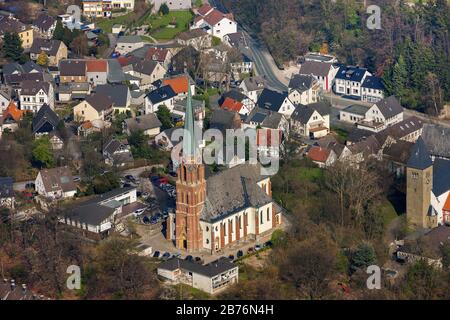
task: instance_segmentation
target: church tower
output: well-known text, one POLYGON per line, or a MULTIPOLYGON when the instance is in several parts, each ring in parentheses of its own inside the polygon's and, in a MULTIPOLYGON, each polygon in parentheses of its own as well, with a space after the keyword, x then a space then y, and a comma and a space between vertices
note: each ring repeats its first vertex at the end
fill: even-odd
POLYGON ((430 219, 429 214, 431 202, 431 194, 433 183, 433 165, 431 157, 423 140, 420 136, 413 149, 407 164, 407 216, 408 224, 415 229, 428 228, 430 223, 430 219))
POLYGON ((195 127, 194 114, 192 107, 190 84, 189 86, 186 108, 184 133, 183 138, 183 153, 181 162, 177 170, 178 178, 176 185, 177 194, 176 199, 175 230, 175 244, 178 249, 186 250, 189 252, 196 252, 202 249, 202 231, 200 227, 200 218, 204 205, 206 197, 206 188, 205 169, 201 160, 200 151, 198 150, 196 130, 201 128, 195 127))

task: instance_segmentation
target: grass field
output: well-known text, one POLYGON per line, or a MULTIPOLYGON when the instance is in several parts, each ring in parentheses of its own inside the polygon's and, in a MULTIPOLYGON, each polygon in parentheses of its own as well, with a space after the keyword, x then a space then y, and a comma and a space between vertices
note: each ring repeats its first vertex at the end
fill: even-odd
POLYGON ((182 32, 188 30, 189 24, 193 18, 193 14, 189 11, 173 11, 168 14, 164 16, 154 15, 148 16, 144 23, 149 25, 151 28, 151 34, 154 38, 163 40, 167 40, 172 39, 177 35, 182 32), (177 25, 174 27, 169 27, 169 24, 173 22, 177 25))
POLYGON ((101 29, 106 33, 111 33, 112 31, 112 26, 116 24, 126 25, 130 23, 130 19, 134 16, 134 13, 130 12, 130 13, 110 19, 98 19, 96 23, 96 27, 101 29))

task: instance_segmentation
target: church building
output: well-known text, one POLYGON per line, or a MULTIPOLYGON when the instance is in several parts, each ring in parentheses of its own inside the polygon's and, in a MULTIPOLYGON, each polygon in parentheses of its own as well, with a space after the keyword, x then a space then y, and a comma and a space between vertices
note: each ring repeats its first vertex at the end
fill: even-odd
POLYGON ((200 158, 200 152, 195 137, 194 128, 195 124, 191 101, 191 95, 189 91, 187 101, 185 121, 185 135, 183 139, 183 151, 182 160, 177 170, 178 178, 176 185, 177 194, 176 199, 176 212, 170 214, 167 223, 166 236, 168 240, 172 240, 177 248, 191 252, 205 252, 214 253, 229 245, 245 239, 254 240, 263 235, 270 234, 275 228, 281 224, 281 209, 272 199, 271 181, 269 176, 261 176, 259 165, 242 164, 208 177, 205 176, 205 168, 200 158))

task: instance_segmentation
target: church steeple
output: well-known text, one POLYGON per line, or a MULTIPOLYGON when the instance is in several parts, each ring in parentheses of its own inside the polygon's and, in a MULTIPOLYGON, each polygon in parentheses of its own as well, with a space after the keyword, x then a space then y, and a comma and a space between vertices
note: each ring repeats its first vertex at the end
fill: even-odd
POLYGON ((197 159, 199 154, 197 142, 197 130, 194 118, 194 112, 192 106, 192 101, 191 86, 188 80, 188 94, 186 106, 185 117, 184 131, 183 144, 183 159, 185 163, 196 163, 198 159, 197 159))

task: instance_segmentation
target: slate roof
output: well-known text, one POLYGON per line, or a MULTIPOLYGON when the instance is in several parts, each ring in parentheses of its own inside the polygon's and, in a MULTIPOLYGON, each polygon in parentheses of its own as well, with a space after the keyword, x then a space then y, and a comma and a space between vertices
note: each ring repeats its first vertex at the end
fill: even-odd
POLYGON ((323 62, 311 61, 306 61, 301 65, 300 69, 299 74, 304 75, 312 75, 316 76, 327 77, 332 66, 332 64, 323 62))
POLYGON ((57 20, 51 16, 45 13, 43 13, 37 17, 33 23, 33 25, 37 27, 41 30, 42 30, 46 31, 50 29, 55 22, 57 20))
POLYGON ((166 85, 152 91, 147 95, 148 99, 153 103, 151 104, 157 104, 164 101, 168 100, 176 96, 175 92, 170 85, 166 85))
POLYGON ((166 59, 169 52, 169 50, 167 49, 154 47, 150 47, 147 51, 145 57, 145 59, 156 61, 163 63, 164 63, 166 59))
POLYGON ((436 158, 433 165, 433 193, 437 196, 439 196, 446 192, 450 190, 450 160, 436 158))
POLYGON ((261 180, 260 169, 259 165, 254 165, 242 164, 209 177, 206 184, 207 188, 207 195, 201 218, 204 221, 212 222, 223 219, 228 216, 250 207, 258 208, 272 202, 272 200, 256 183, 261 180))
POLYGON ((33 40, 32 48, 31 46, 30 52, 36 54, 41 54, 39 53, 44 52, 49 56, 56 56, 57 53, 62 43, 60 40, 48 39, 43 39, 37 38, 33 40))
POLYGON ((46 192, 55 192, 61 190, 64 192, 76 191, 77 187, 73 180, 73 176, 68 167, 57 167, 59 168, 45 169, 40 171, 41 176, 46 192))
POLYGON ((311 75, 304 75, 296 74, 291 77, 288 87, 290 88, 288 89, 294 89, 300 91, 298 92, 303 92, 308 90, 312 88, 313 86, 317 81, 315 77, 311 75))
POLYGON ((140 130, 145 131, 150 129, 157 128, 161 127, 162 125, 160 121, 156 115, 152 113, 144 115, 134 118, 130 118, 125 120, 126 125, 128 129, 132 132, 138 131, 140 130))
POLYGON ((0 15, 0 35, 3 35, 7 32, 22 32, 26 30, 31 29, 19 20, 11 16, 4 15, 0 15))
POLYGON ((86 74, 86 62, 83 60, 64 59, 60 61, 59 65, 60 73, 61 76, 85 76, 86 74))
POLYGON ((364 81, 362 85, 362 87, 373 89, 381 90, 385 90, 385 87, 380 77, 372 76, 367 76, 364 81))
POLYGON ((122 36, 118 38, 117 43, 139 43, 143 42, 142 38, 140 36, 134 35, 129 35, 127 36, 122 36))
POLYGON ((237 113, 235 112, 223 109, 217 109, 213 111, 210 122, 210 127, 216 129, 223 131, 227 129, 236 129, 235 127, 234 120, 235 118, 237 113))
POLYGON ((32 61, 28 61, 22 65, 16 62, 9 63, 5 65, 2 67, 2 71, 4 75, 9 75, 15 72, 20 73, 29 73, 34 70, 35 70, 39 72, 43 72, 43 68, 32 61))
POLYGON ((14 181, 12 177, 0 177, 0 198, 7 198, 14 197, 14 193, 13 186, 14 181))
POLYGON ((450 159, 450 129, 436 124, 429 124, 427 123, 423 125, 422 137, 431 155, 438 157, 441 157, 450 159))
POLYGON ((244 80, 243 80, 248 91, 250 91, 263 90, 264 88, 267 84, 267 80, 262 76, 252 76, 254 77, 247 78, 244 80))
POLYGON ((87 96, 86 101, 90 105, 98 112, 100 112, 108 109, 112 107, 113 102, 112 101, 106 94, 99 92, 87 96))
POLYGON ((375 135, 378 141, 383 145, 387 138, 389 136, 395 139, 400 139, 405 137, 414 132, 419 130, 423 127, 424 123, 422 120, 414 116, 413 116, 387 128, 376 134, 375 135))
POLYGON ((48 122, 49 123, 54 127, 52 128, 56 128, 60 120, 59 119, 57 114, 53 111, 49 105, 45 104, 44 104, 35 115, 33 118, 32 122, 33 134, 37 132, 44 124, 48 122))
POLYGON ((138 72, 147 75, 151 75, 155 69, 159 64, 157 61, 147 59, 145 60, 135 60, 138 62, 132 63, 134 72, 138 72))
POLYGON ((350 143, 356 143, 364 140, 371 136, 375 135, 375 133, 371 131, 367 130, 361 129, 354 127, 348 134, 346 141, 350 143))
POLYGON ((229 91, 224 93, 219 101, 219 104, 223 104, 223 103, 227 98, 231 98, 232 99, 239 102, 243 102, 245 99, 249 99, 248 98, 246 95, 239 91, 235 89, 233 89, 229 91))
POLYGON ((395 96, 390 96, 390 97, 383 99, 376 103, 377 106, 385 118, 389 118, 399 114, 403 112, 403 108, 395 96))
POLYGON ((310 119, 314 112, 315 111, 317 111, 321 116, 325 116, 330 114, 330 110, 331 106, 327 102, 321 101, 319 102, 307 105, 301 105, 301 104, 297 106, 291 116, 292 120, 298 121, 303 124, 306 124, 310 119))
POLYGON ((12 74, 4 75, 4 79, 6 84, 17 85, 24 81, 28 81, 26 80, 37 82, 46 80, 46 78, 44 74, 39 72, 35 72, 33 73, 26 73, 12 74))
POLYGON ((371 155, 377 154, 381 147, 377 140, 376 140, 374 136, 369 136, 368 138, 364 140, 349 146, 348 145, 348 149, 353 153, 351 154, 357 154, 362 153, 365 159, 371 155))
POLYGON ((431 158, 431 157, 425 144, 422 138, 420 136, 419 138, 416 142, 413 149, 412 150, 411 155, 407 163, 408 167, 417 169, 422 170, 427 168, 433 165, 431 158))
POLYGON ((262 121, 261 127, 265 128, 274 129, 278 129, 281 121, 282 121, 283 117, 284 116, 280 113, 274 112, 270 112, 266 117, 263 122, 262 121))
POLYGON ((49 94, 51 84, 47 82, 38 81, 38 82, 30 80, 26 80, 22 82, 21 83, 21 88, 20 95, 35 95, 41 90, 43 90, 45 94, 49 94))
POLYGON ((229 38, 229 42, 232 46, 236 47, 238 47, 242 44, 244 44, 245 40, 244 36, 242 32, 237 32, 235 33, 230 33, 225 36, 229 38))
POLYGON ((172 258, 158 265, 158 269, 174 271, 180 268, 181 269, 194 273, 200 274, 211 278, 229 270, 236 268, 238 266, 233 263, 227 258, 223 257, 218 260, 212 262, 208 264, 204 265, 197 263, 178 258, 172 258))
POLYGON ((337 73, 335 78, 338 79, 342 79, 347 81, 360 82, 361 82, 363 78, 367 71, 367 69, 353 66, 341 66, 337 73))
POLYGON ((108 59, 108 72, 107 79, 109 83, 119 83, 119 84, 126 80, 125 75, 119 62, 117 59, 108 59))
POLYGON ((280 92, 265 88, 258 99, 257 104, 260 108, 263 108, 268 109, 275 112, 278 112, 281 107, 281 106, 285 100, 288 96, 289 95, 285 92, 280 92))
POLYGON ((128 140, 122 141, 119 140, 112 137, 107 141, 106 141, 103 147, 103 152, 104 152, 110 155, 114 154, 117 150, 123 146, 127 146, 128 144, 128 140))
POLYGON ((115 108, 116 107, 124 107, 127 105, 129 94, 129 89, 126 85, 122 84, 102 84, 104 85, 99 85, 95 88, 96 93, 101 93, 109 97, 109 98, 113 103, 115 108))

